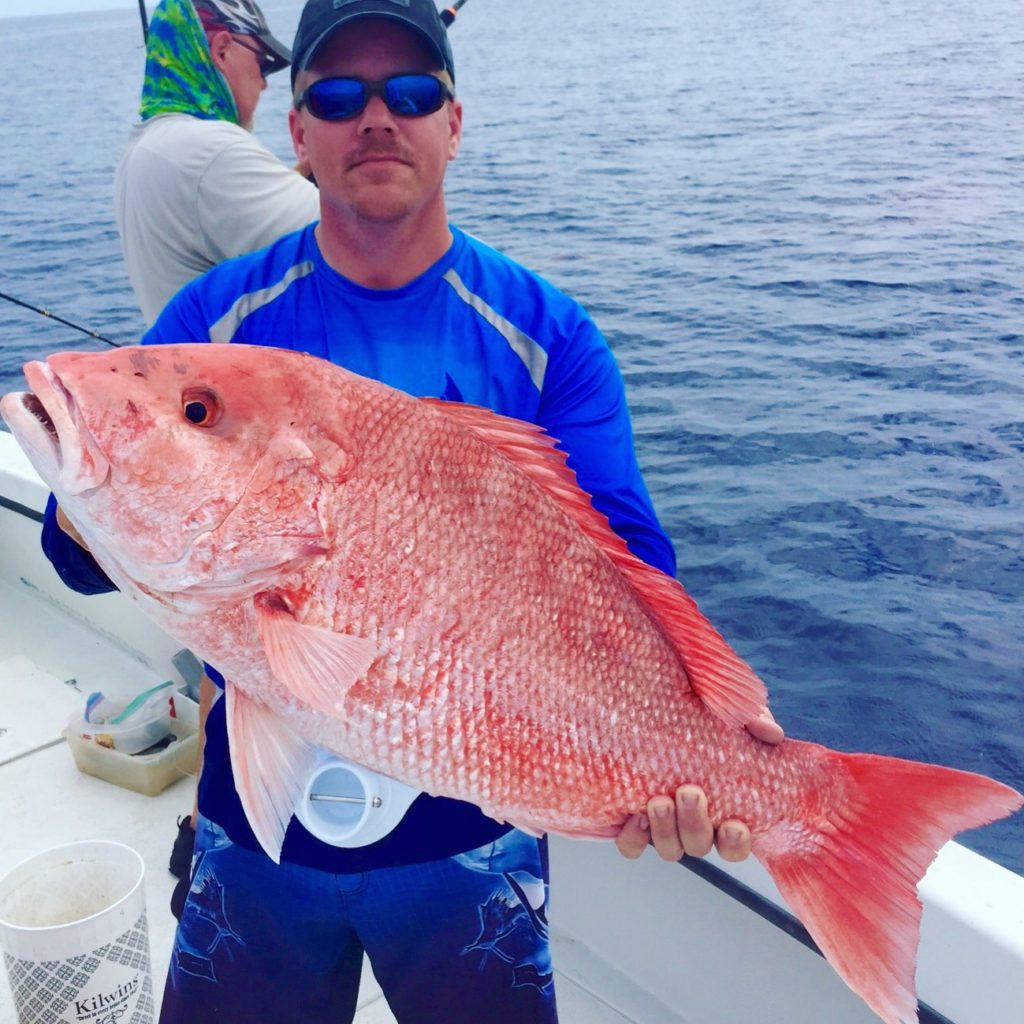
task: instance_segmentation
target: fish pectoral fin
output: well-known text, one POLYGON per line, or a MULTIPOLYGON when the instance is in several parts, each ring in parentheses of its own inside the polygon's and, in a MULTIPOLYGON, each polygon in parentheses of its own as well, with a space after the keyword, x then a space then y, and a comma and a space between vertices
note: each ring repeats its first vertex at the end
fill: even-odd
POLYGON ((343 717, 342 701, 357 679, 363 678, 378 654, 377 646, 368 639, 298 622, 281 597, 271 593, 262 593, 255 598, 259 634, 274 676, 303 703, 332 717, 343 717))
POLYGON ((229 682, 225 688, 226 712, 229 750, 236 789, 253 832, 266 854, 278 864, 286 830, 317 756, 317 749, 296 734, 279 716, 229 682))

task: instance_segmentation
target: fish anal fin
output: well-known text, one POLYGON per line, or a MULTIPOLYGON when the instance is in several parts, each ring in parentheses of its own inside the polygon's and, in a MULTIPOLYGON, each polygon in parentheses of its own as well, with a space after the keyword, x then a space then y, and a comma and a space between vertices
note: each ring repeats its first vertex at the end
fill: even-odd
POLYGON ((616 838, 621 832, 624 825, 610 825, 602 827, 595 827, 577 830, 554 828, 547 830, 551 834, 557 835, 576 840, 591 840, 604 841, 616 838))
POLYGON ((754 838, 753 851, 772 876, 781 893, 842 979, 888 1024, 915 1024, 918 1020, 914 980, 922 907, 915 888, 940 848, 957 832, 1006 816, 1022 806, 1024 798, 1005 785, 972 773, 873 755, 843 754, 816 747, 843 784, 833 788, 845 794, 821 823, 785 821, 754 838))
POLYGON ((541 839, 547 831, 537 826, 528 823, 524 821, 509 821, 505 822, 514 828, 534 838, 541 839))
POLYGON ((436 399, 422 399, 446 418, 477 435, 508 458, 567 514, 622 573, 665 633, 683 664, 691 688, 712 712, 729 724, 742 726, 759 717, 769 704, 764 684, 704 616, 679 582, 636 557, 610 526, 606 517, 593 507, 590 496, 579 486, 574 473, 566 464, 566 454, 556 447, 557 441, 538 426, 502 416, 484 408, 436 399))
POLYGON ((342 701, 354 683, 365 675, 378 654, 377 646, 368 639, 298 622, 282 598, 274 593, 260 593, 255 599, 258 631, 274 676, 304 704, 335 717, 342 717, 342 701))
POLYGON ((621 831, 622 826, 609 826, 602 828, 589 828, 576 830, 561 828, 547 828, 537 823, 530 822, 525 819, 509 820, 508 823, 515 828, 535 838, 540 838, 547 834, 557 835, 576 840, 598 840, 603 841, 616 838, 621 831))
POLYGON ((263 704, 249 696, 228 681, 225 691, 228 743, 235 785, 244 811, 255 836, 266 853, 275 863, 279 863, 286 830, 317 756, 317 749, 296 734, 286 723, 263 704))

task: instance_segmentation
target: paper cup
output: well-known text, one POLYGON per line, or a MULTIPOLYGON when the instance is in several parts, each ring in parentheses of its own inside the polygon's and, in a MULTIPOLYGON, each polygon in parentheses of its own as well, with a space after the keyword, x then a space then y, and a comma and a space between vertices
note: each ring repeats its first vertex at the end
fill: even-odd
POLYGON ((82 841, 50 849, 21 863, 0 880, 0 939, 19 1024, 150 1024, 155 1019, 143 882, 144 866, 141 856, 127 845, 106 841, 82 841))

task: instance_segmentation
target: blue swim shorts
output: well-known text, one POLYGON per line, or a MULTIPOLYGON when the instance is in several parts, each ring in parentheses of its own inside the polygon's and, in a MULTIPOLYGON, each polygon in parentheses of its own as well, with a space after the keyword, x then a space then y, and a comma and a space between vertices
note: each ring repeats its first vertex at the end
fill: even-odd
POLYGON ((197 830, 191 887, 176 935, 160 1018, 161 1024, 258 1024, 295 1020, 310 1024, 350 1024, 355 1013, 364 951, 398 1024, 554 1024, 557 1020, 546 914, 548 879, 546 843, 514 831, 479 849, 445 859, 354 874, 336 874, 286 863, 276 865, 262 854, 235 845, 217 825, 202 819, 197 830))

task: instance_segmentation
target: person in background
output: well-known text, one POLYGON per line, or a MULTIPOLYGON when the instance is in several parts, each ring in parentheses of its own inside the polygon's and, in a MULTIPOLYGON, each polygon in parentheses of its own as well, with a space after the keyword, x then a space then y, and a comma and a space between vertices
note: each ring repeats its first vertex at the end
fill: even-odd
MULTIPOLYGON (((147 38, 145 75, 138 123, 115 171, 115 213, 128 274, 147 326, 152 324, 166 303, 183 285, 225 259, 258 249, 317 218, 320 209, 317 189, 309 179, 281 162, 252 133, 255 112, 269 75, 289 67, 291 51, 272 35, 260 7, 250 0, 161 0, 153 13, 147 38)), ((195 811, 180 818, 169 867, 178 878, 186 877, 191 859, 195 811)), ((204 677, 200 693, 203 717, 214 694, 213 685, 204 677)), ((179 885, 171 905, 177 914, 184 899, 185 887, 179 885)))
POLYGON ((255 111, 269 75, 289 67, 290 51, 271 34, 261 10, 252 0, 161 0, 152 16, 147 40, 145 74, 140 107, 141 123, 137 124, 115 171, 115 213, 129 277, 147 325, 152 324, 168 300, 186 283, 225 259, 258 249, 318 217, 318 197, 315 185, 295 169, 286 166, 251 133, 255 111))
MULTIPOLYGON (((310 164, 321 189, 321 221, 279 239, 266 249, 223 263, 178 292, 143 339, 144 344, 211 341, 295 347, 417 395, 474 403, 537 424, 562 441, 579 482, 635 554, 668 574, 676 572, 673 547, 659 525, 637 465, 621 376, 606 343, 583 308, 536 275, 448 223, 443 187, 446 168, 460 147, 462 116, 449 40, 432 0, 308 0, 294 44, 292 138, 298 158, 310 164)), ((389 834, 367 845, 344 849, 320 840, 293 818, 277 865, 268 858, 252 833, 234 787, 223 699, 208 712, 194 873, 175 941, 161 1015, 162 1024, 286 1020, 339 1024, 353 1019, 364 951, 397 1019, 404 1024, 549 1024, 557 1019, 546 921, 547 843, 487 817, 469 803, 421 794, 389 834)), ((750 853, 750 832, 742 822, 725 822, 714 836, 703 792, 685 785, 674 794, 657 794, 626 823, 616 845, 626 857, 637 857, 651 841, 664 859, 708 852, 714 842, 726 859, 740 860, 750 853)), ((84 578, 89 556, 68 538, 55 561, 66 581, 84 578)), ((758 738, 778 743, 783 733, 768 716, 747 726, 758 738)))

